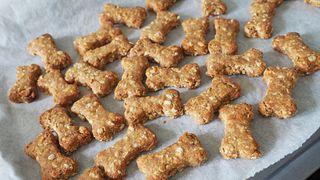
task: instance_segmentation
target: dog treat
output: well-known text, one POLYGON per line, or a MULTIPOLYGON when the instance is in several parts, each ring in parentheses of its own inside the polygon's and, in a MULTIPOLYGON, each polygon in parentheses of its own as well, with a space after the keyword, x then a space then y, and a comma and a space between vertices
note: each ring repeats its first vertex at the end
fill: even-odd
POLYGON ((253 107, 251 105, 244 103, 234 105, 226 105, 222 107, 219 111, 219 118, 224 122, 225 126, 224 133, 224 137, 221 143, 220 150, 221 155, 226 159, 232 159, 240 157, 247 159, 255 159, 260 158, 261 154, 259 150, 259 146, 252 135, 250 128, 250 123, 253 119, 254 115, 253 107))
POLYGON ((176 14, 171 12, 165 11, 160 11, 162 12, 158 12, 155 20, 148 25, 148 26, 144 28, 141 34, 141 39, 147 38, 154 42, 158 43, 162 43, 166 40, 166 36, 169 32, 170 31, 179 25, 180 25, 180 17, 176 14))
POLYGON ((59 143, 62 148, 67 152, 72 152, 76 150, 81 146, 87 144, 92 141, 92 136, 90 130, 84 126, 78 126, 73 124, 71 119, 67 113, 67 111, 65 108, 58 106, 55 107, 41 114, 40 119, 40 123, 43 128, 52 130, 56 132, 59 138, 59 143))
POLYGON ((273 28, 272 25, 272 19, 275 13, 276 8, 284 1, 282 0, 254 0, 250 7, 250 12, 252 16, 251 20, 250 21, 246 23, 245 28, 244 26, 245 35, 250 38, 261 38, 266 39, 271 37, 273 28))
POLYGON ((137 97, 126 98, 124 101, 125 111, 125 117, 129 124, 143 123, 149 120, 152 120, 158 117, 163 116, 168 116, 172 118, 175 118, 179 116, 183 115, 183 106, 181 101, 180 94, 177 90, 169 89, 164 91, 161 95, 157 96, 137 97))
POLYGON ((129 56, 129 57, 138 56, 145 56, 159 64, 160 66, 165 67, 172 67, 177 66, 177 65, 183 58, 183 53, 182 49, 178 46, 174 45, 168 46, 159 45, 161 44, 151 42, 149 39, 140 39, 130 51, 129 56))
POLYGON ((67 82, 72 83, 76 82, 76 83, 84 86, 88 86, 93 92, 95 94, 99 96, 104 96, 110 93, 111 93, 112 90, 116 85, 118 81, 118 77, 117 74, 111 71, 102 71, 91 66, 83 62, 77 62, 79 63, 75 63, 73 67, 69 68, 67 72, 66 73, 65 78, 67 82))
POLYGON ((92 131, 93 135, 97 140, 102 141, 107 141, 111 140, 116 133, 121 131, 124 128, 125 124, 125 119, 120 114, 106 111, 106 110, 102 105, 99 100, 99 99, 96 95, 90 94, 92 95, 87 95, 83 97, 79 100, 74 103, 71 108, 71 111, 77 114, 80 118, 85 119, 90 123, 92 127, 92 131))
POLYGON ((99 69, 103 69, 104 68, 106 64, 113 62, 115 60, 127 55, 128 51, 131 49, 132 45, 124 35, 119 35, 114 38, 110 43, 92 50, 87 51, 83 56, 83 61, 99 69))
POLYGON ((146 80, 146 84, 149 89, 153 91, 157 91, 164 88, 168 86, 189 88, 190 89, 198 87, 200 84, 201 79, 200 74, 200 68, 198 64, 194 63, 192 64, 188 64, 182 67, 181 69, 177 68, 165 68, 157 66, 153 66, 147 69, 146 74, 147 78, 146 80))
POLYGON ((304 0, 304 2, 316 7, 320 7, 320 0, 304 0))
POLYGON ((114 23, 119 23, 124 24, 129 27, 132 28, 141 28, 147 16, 147 13, 145 9, 141 7, 122 7, 112 4, 106 4, 103 11, 100 15, 100 19, 103 19, 103 21, 108 20, 114 23))
POLYGON ((52 95, 54 100, 55 104, 61 105, 65 105, 70 104, 79 98, 80 92, 78 88, 75 84, 68 84, 64 79, 62 75, 59 70, 52 70, 48 71, 38 79, 37 83, 41 90, 48 93, 52 95))
POLYGON ((182 48, 183 49, 185 54, 196 56, 197 55, 203 55, 208 53, 208 46, 206 40, 206 35, 209 29, 209 21, 207 17, 203 17, 201 18, 193 19, 193 18, 185 20, 182 24, 183 30, 184 31, 186 35, 184 39, 181 44, 182 48))
POLYGON ((239 32, 239 25, 240 27, 239 21, 238 21, 234 19, 229 19, 217 18, 214 20, 215 26, 215 32, 216 30, 215 38, 209 42, 208 47, 210 53, 213 54, 226 54, 230 55, 236 53, 238 49, 237 40, 237 36, 239 32))
POLYGON ((159 13, 159 12, 168 10, 168 9, 176 3, 176 0, 146 0, 147 8, 147 9, 152 10, 155 12, 159 13))
POLYGON ((100 166, 104 168, 105 175, 113 179, 121 179, 125 176, 126 172, 126 168, 128 164, 140 154, 145 151, 148 151, 152 149, 156 146, 157 140, 156 135, 150 130, 144 127, 140 124, 138 124, 133 126, 129 126, 126 136, 122 139, 117 142, 112 146, 98 153, 95 158, 95 164, 100 166))
POLYGON ((291 117, 295 115, 297 111, 297 107, 292 97, 292 91, 297 81, 297 74, 293 69, 277 67, 268 67, 264 73, 263 78, 268 87, 266 95, 260 103, 259 106, 259 112, 266 117, 275 116, 279 118, 287 118, 291 117))
POLYGON ((211 86, 207 90, 203 92, 198 96, 192 98, 188 100, 184 107, 186 114, 191 116, 200 124, 207 124, 213 120, 214 113, 218 111, 219 107, 227 103, 240 97, 240 86, 227 77, 220 75, 218 75, 213 78, 211 86))
POLYGON ((196 135, 186 132, 179 138, 177 142, 158 152, 151 154, 144 155, 140 156, 137 160, 137 164, 140 171, 146 175, 146 179, 158 179, 165 180, 177 173, 188 167, 194 167, 199 166, 204 163, 208 159, 208 155, 206 151, 202 146, 200 141, 196 135))
POLYGON ((97 166, 93 166, 93 167, 86 169, 82 175, 76 180, 104 180, 108 179, 104 176, 104 171, 99 167, 97 166))
POLYGON ((59 151, 56 139, 51 133, 50 130, 46 130, 41 133, 30 143, 25 147, 25 153, 32 158, 36 160, 39 164, 41 168, 41 175, 43 180, 63 180, 75 175, 78 170, 78 165, 74 160, 70 158, 65 156, 59 151))
POLYGON ((62 69, 67 67, 72 64, 71 63, 71 59, 69 55, 65 52, 58 50, 52 36, 49 34, 43 34, 30 42, 27 47, 28 52, 32 55, 37 55, 41 57, 45 65, 46 69, 62 69))
POLYGON ((92 50, 105 45, 109 43, 117 36, 121 35, 122 33, 120 29, 115 27, 113 27, 113 23, 109 21, 102 21, 104 22, 100 22, 101 26, 97 31, 85 36, 79 37, 74 41, 74 46, 81 56, 83 56, 87 51, 92 50))
POLYGON ((115 90, 115 96, 114 94, 115 99, 120 100, 122 100, 129 97, 134 97, 145 96, 147 92, 147 88, 143 85, 142 81, 146 70, 149 66, 149 63, 147 58, 143 56, 136 56, 134 57, 127 57, 122 59, 121 64, 124 72, 121 80, 118 84, 115 90))
POLYGON ((241 74, 245 74, 251 77, 255 77, 260 76, 262 75, 266 67, 266 65, 263 59, 263 53, 257 49, 253 48, 252 48, 240 55, 234 55, 216 54, 210 55, 206 62, 207 71, 206 74, 211 77, 213 77, 219 74, 232 75, 241 74))
POLYGON ((13 87, 10 89, 8 97, 10 101, 17 103, 29 103, 33 101, 37 98, 37 81, 39 77, 41 74, 41 67, 35 64, 31 64, 31 65, 22 66, 18 66, 16 69, 16 81, 13 87))
POLYGON ((225 14, 227 10, 227 7, 225 3, 224 3, 220 0, 203 0, 202 5, 202 7, 203 15, 208 17, 209 16, 213 16, 225 14))
POLYGON ((303 41, 299 34, 300 33, 293 32, 288 33, 288 34, 275 37, 272 42, 272 47, 276 50, 282 53, 287 55, 293 62, 295 68, 299 73, 306 74, 310 74, 315 72, 319 70, 320 68, 320 52, 317 52, 308 47, 303 41))

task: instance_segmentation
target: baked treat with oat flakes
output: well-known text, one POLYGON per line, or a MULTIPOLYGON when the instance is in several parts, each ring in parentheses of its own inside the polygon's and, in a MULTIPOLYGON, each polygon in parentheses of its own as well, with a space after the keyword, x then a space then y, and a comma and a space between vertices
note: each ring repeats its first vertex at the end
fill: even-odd
POLYGON ((227 103, 240 97, 240 86, 227 77, 221 75, 217 75, 213 79, 210 87, 199 95, 188 100, 184 106, 185 112, 186 114, 191 116, 200 124, 207 124, 213 120, 214 113, 218 111, 221 106, 227 103))
POLYGON ((277 67, 268 67, 264 73, 263 78, 268 87, 267 91, 265 96, 259 105, 259 111, 262 115, 267 117, 274 116, 281 118, 287 118, 291 117, 295 115, 297 111, 297 107, 292 97, 292 91, 295 86, 298 77, 296 72, 293 69, 277 67))
POLYGON ((30 103, 34 101, 37 97, 37 81, 39 77, 41 74, 41 67, 35 64, 31 64, 31 65, 22 66, 18 66, 16 69, 16 81, 14 85, 10 90, 8 96, 8 97, 11 102, 18 103, 30 103))
POLYGON ((167 10, 176 3, 177 0, 146 0, 147 9, 151 10, 157 13, 162 11, 166 11, 167 10))
POLYGON ((74 64, 73 67, 69 68, 66 73, 65 76, 66 81, 70 83, 77 83, 77 84, 89 87, 92 91, 93 93, 99 96, 105 96, 111 93, 111 92, 118 82, 118 75, 114 72, 105 70, 105 71, 100 70, 93 67, 81 61, 74 64))
POLYGON ((120 100, 124 100, 125 98, 132 97, 136 97, 145 96, 147 92, 147 89, 142 82, 143 80, 146 69, 149 67, 149 63, 147 58, 143 56, 135 56, 133 57, 126 57, 121 60, 121 64, 124 72, 123 73, 121 81, 118 84, 115 90, 115 96, 114 94, 115 99, 120 100))
POLYGON ((119 113, 108 112, 102 105, 97 96, 93 94, 90 94, 83 97, 79 100, 74 103, 71 108, 71 111, 78 115, 80 118, 85 119, 89 122, 92 127, 92 131, 93 135, 97 140, 102 141, 108 141, 112 139, 115 134, 119 132, 124 128, 125 124, 125 120, 122 115, 118 114, 119 113))
POLYGON ((93 166, 93 167, 86 169, 77 180, 106 180, 107 178, 105 177, 103 169, 98 166, 93 166))
POLYGON ((213 16, 225 14, 227 12, 227 8, 226 4, 221 1, 222 0, 203 0, 202 3, 202 9, 203 15, 208 17, 209 16, 213 16))
POLYGON ((45 65, 46 70, 47 69, 63 69, 71 65, 71 59, 69 55, 65 52, 57 49, 56 45, 51 35, 47 33, 40 36, 34 39, 28 44, 27 48, 28 52, 32 55, 37 55, 41 57, 45 65))
POLYGON ((137 160, 137 164, 140 171, 146 175, 146 179, 158 179, 165 180, 177 173, 188 167, 194 167, 199 166, 204 163, 208 159, 208 155, 206 151, 201 144, 200 140, 198 139, 196 135, 191 133, 185 132, 178 140, 177 142, 173 144, 158 152, 150 154, 140 156, 137 160))
POLYGON ((124 114, 127 121, 129 125, 132 124, 143 123, 161 116, 168 116, 172 118, 175 118, 179 116, 183 115, 183 106, 181 100, 179 91, 170 89, 164 91, 161 95, 157 96, 137 97, 126 98, 124 101, 125 112, 124 114))
POLYGON ((222 156, 226 159, 233 159, 239 157, 252 160, 261 157, 261 153, 259 149, 259 146, 256 141, 252 135, 250 128, 250 123, 253 119, 254 115, 253 107, 245 102, 240 104, 232 105, 231 104, 223 106, 219 111, 219 117, 225 125, 224 134, 220 147, 220 152, 222 156))
POLYGON ((72 159, 63 155, 59 150, 56 139, 53 134, 51 134, 50 130, 45 130, 38 135, 33 141, 26 145, 25 149, 25 153, 33 159, 35 159, 39 164, 41 168, 41 179, 48 180, 63 180, 67 179, 72 176, 76 175, 78 170, 78 166, 76 162, 72 159))
POLYGON ((266 64, 263 59, 263 53, 257 49, 253 48, 250 48, 242 54, 240 55, 234 55, 216 54, 210 55, 206 62, 207 71, 206 74, 211 77, 213 77, 219 74, 231 75, 244 74, 253 77, 261 76, 266 68, 266 64))
POLYGON ((299 33, 294 32, 290 32, 285 35, 276 36, 272 41, 272 47, 279 52, 280 52, 286 55, 293 61, 294 67, 299 73, 306 74, 311 74, 319 70, 320 68, 320 52, 317 52, 313 50, 304 43, 299 33))
POLYGON ((206 41, 206 35, 209 29, 209 20, 206 16, 201 18, 191 18, 186 20, 182 22, 183 31, 184 31, 186 35, 181 44, 182 49, 183 49, 185 54, 196 56, 199 55, 204 55, 208 53, 208 45, 206 41))
POLYGON ((157 140, 156 135, 152 131, 140 124, 136 124, 138 125, 129 126, 126 135, 112 146, 98 153, 95 158, 95 164, 104 168, 105 175, 112 179, 121 179, 125 176, 126 172, 126 168, 128 164, 140 154, 145 151, 151 150, 156 146, 157 140))

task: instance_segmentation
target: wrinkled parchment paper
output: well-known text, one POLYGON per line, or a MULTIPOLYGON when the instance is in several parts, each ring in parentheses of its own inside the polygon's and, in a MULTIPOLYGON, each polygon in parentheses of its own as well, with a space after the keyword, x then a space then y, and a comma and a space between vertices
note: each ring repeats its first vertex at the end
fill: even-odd
MULTIPOLYGON (((34 63, 44 66, 39 57, 32 57, 26 51, 26 46, 29 41, 39 35, 47 32, 52 34, 59 48, 69 52, 74 62, 79 58, 72 45, 74 38, 95 31, 98 27, 98 13, 102 11, 104 3, 111 2, 126 6, 140 5, 145 6, 145 0, 116 0, 112 1, 84 0, 70 0, 66 1, 50 0, 1 0, 0 7, 0 73, 0 177, 6 179, 40 179, 40 172, 37 162, 26 156, 23 150, 25 145, 29 142, 42 130, 38 122, 38 118, 41 113, 53 106, 52 97, 41 93, 40 98, 31 104, 14 104, 7 101, 7 92, 14 83, 16 66, 34 63)), ((160 118, 145 125, 156 133, 158 138, 158 147, 151 152, 158 151, 175 142, 184 131, 192 132, 198 135, 202 143, 209 153, 209 161, 200 167, 187 169, 173 177, 173 179, 240 179, 247 178, 264 169, 298 148, 319 128, 320 104, 320 74, 316 73, 313 75, 300 78, 293 94, 299 109, 297 116, 287 120, 281 120, 274 118, 263 118, 258 114, 257 105, 264 95, 266 88, 261 78, 249 78, 245 76, 236 76, 231 78, 242 85, 242 97, 234 102, 247 102, 255 105, 255 118, 252 124, 253 133, 261 147, 263 154, 262 158, 257 160, 224 160, 220 155, 218 150, 223 134, 223 124, 217 118, 209 124, 204 126, 198 126, 191 117, 185 116, 172 120, 165 118, 160 118)), ((320 51, 320 10, 304 3, 300 0, 285 1, 278 9, 273 22, 274 26, 274 35, 282 34, 292 31, 299 32, 307 44, 314 49, 320 51)), ((291 61, 285 56, 271 49, 271 40, 250 39, 244 38, 243 27, 250 17, 248 10, 251 0, 224 0, 228 6, 228 13, 222 17, 239 19, 241 26, 241 31, 238 37, 239 53, 243 53, 246 49, 254 47, 264 51, 264 57, 268 65, 292 66, 291 61)), ((100 142, 94 141, 88 145, 84 146, 71 155, 80 165, 79 174, 85 169, 92 166, 94 156, 100 151, 112 145, 125 135, 126 129, 110 142, 100 142)), ((196 96, 210 85, 210 78, 206 77, 204 63, 207 56, 199 57, 186 57, 178 66, 194 62, 201 64, 202 76, 202 86, 194 90, 180 89, 184 103, 191 97, 196 96)), ((192 17, 201 17, 201 0, 180 0, 171 10, 179 14, 182 20, 192 17)), ((102 99, 103 103, 108 110, 123 113, 123 103, 113 99, 113 94, 102 99)), ((184 36, 181 26, 169 33, 166 44, 179 44, 184 36)), ((138 170, 134 160, 127 169, 127 179, 141 179, 145 177, 138 170)), ((120 26, 132 42, 136 42, 139 37, 140 31, 120 26)), ((122 71, 119 61, 107 65, 106 69, 115 71, 120 75, 122 71)), ((156 16, 152 13, 148 13, 148 18, 145 25, 149 24, 156 16)), ((210 32, 208 36, 208 40, 213 38, 213 26, 211 17, 210 32)), ((88 123, 81 120, 73 115, 74 122, 88 125, 88 123)), ((86 89, 82 88, 83 94, 88 93, 86 89)), ((158 93, 149 93, 153 95, 158 93)))

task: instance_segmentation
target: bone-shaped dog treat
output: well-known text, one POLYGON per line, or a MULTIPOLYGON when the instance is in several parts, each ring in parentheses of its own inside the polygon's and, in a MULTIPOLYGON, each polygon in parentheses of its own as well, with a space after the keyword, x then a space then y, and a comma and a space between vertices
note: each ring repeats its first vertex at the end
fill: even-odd
POLYGON ((167 10, 176 3, 176 0, 146 0, 147 9, 152 10, 157 13, 162 11, 166 11, 167 10))
POLYGON ((310 74, 315 72, 319 70, 320 68, 320 52, 317 52, 308 47, 303 41, 299 34, 300 33, 293 32, 288 33, 288 34, 275 37, 272 42, 272 47, 276 50, 284 54, 285 54, 293 61, 295 69, 300 73, 305 74, 310 74))
POLYGON ((95 164, 100 166, 104 168, 105 175, 113 179, 121 179, 125 176, 126 170, 127 165, 140 154, 145 151, 148 151, 152 149, 156 146, 157 140, 156 135, 150 130, 144 127, 140 124, 138 124, 133 126, 129 126, 126 136, 122 139, 109 148, 98 153, 95 158, 95 164))
POLYGON ((252 38, 261 38, 266 39, 271 37, 273 28, 272 27, 272 19, 275 13, 275 11, 276 7, 280 5, 283 1, 284 0, 254 0, 250 8, 250 12, 252 16, 252 19, 248 22, 246 24, 244 28, 245 34, 247 37, 252 38))
POLYGON ((104 180, 108 179, 104 176, 104 171, 102 170, 103 169, 97 166, 93 166, 93 167, 86 169, 77 180, 104 180))
POLYGON ((40 123, 43 128, 52 130, 56 132, 59 138, 59 143, 62 148, 67 152, 72 152, 76 150, 81 146, 87 144, 92 141, 92 136, 90 131, 89 130, 89 129, 84 126, 78 126, 73 124, 72 120, 67 113, 67 111, 65 108, 58 106, 55 107, 41 114, 40 119, 40 123))
POLYGON ((46 67, 46 69, 62 69, 67 67, 72 64, 71 63, 71 59, 69 55, 65 52, 61 51, 57 49, 54 41, 52 36, 49 34, 44 34, 36 38, 29 43, 27 48, 28 52, 32 55, 37 55, 41 57, 46 67))
POLYGON ((41 67, 35 64, 31 64, 31 65, 22 66, 18 66, 16 69, 16 81, 13 87, 10 89, 8 97, 10 101, 17 103, 29 103, 33 101, 37 98, 37 81, 39 77, 41 74, 41 67))
POLYGON ((96 95, 90 94, 92 95, 87 95, 83 97, 79 100, 74 103, 71 108, 71 111, 77 114, 80 118, 85 119, 90 123, 92 127, 92 131, 93 135, 97 140, 102 141, 107 141, 112 139, 115 133, 119 132, 124 128, 125 124, 125 119, 120 114, 106 111, 106 110, 102 105, 99 100, 99 99, 96 95))
POLYGON ((134 28, 140 28, 143 24, 147 16, 146 10, 144 8, 140 7, 122 7, 112 4, 106 4, 103 11, 100 15, 100 19, 108 20, 114 23, 120 23, 124 24, 129 27, 134 28))
POLYGON ((137 160, 137 164, 140 171, 146 175, 146 179, 150 180, 157 179, 165 180, 187 167, 194 167, 199 166, 204 163, 208 159, 208 155, 206 151, 202 146, 200 141, 197 136, 191 133, 185 132, 178 140, 177 142, 158 152, 151 154, 144 155, 140 156, 137 160))
POLYGON ((74 46, 81 56, 83 56, 87 51, 98 48, 111 42, 113 38, 122 34, 121 30, 119 28, 113 27, 113 23, 109 21, 100 22, 101 26, 96 32, 91 33, 88 35, 76 38, 74 42, 74 46))
POLYGON ((78 88, 75 84, 68 84, 64 79, 62 75, 59 70, 51 70, 49 71, 48 71, 38 79, 37 83, 41 90, 48 93, 52 95, 54 100, 55 104, 64 105, 70 104, 79 98, 80 92, 78 88))
POLYGON ((50 130, 46 130, 41 133, 31 142, 25 147, 25 153, 32 158, 36 160, 39 164, 41 168, 41 175, 43 180, 63 180, 75 175, 78 170, 78 166, 76 162, 72 159, 63 155, 59 150, 57 146, 57 142, 55 138, 51 133, 50 130))
POLYGON ((266 65, 263 59, 263 53, 257 49, 253 48, 251 48, 245 52, 241 55, 232 55, 216 54, 210 55, 206 62, 207 71, 206 74, 211 77, 213 77, 219 74, 232 75, 241 74, 245 74, 251 77, 261 76, 263 73, 266 67, 266 65))
POLYGON ((238 21, 234 19, 229 19, 217 18, 214 20, 215 26, 215 32, 216 30, 215 38, 209 42, 208 47, 210 53, 213 54, 226 54, 230 55, 236 53, 238 49, 237 40, 237 36, 239 32, 239 21, 238 21))
POLYGON ((181 101, 180 94, 177 90, 170 89, 164 91, 161 95, 157 96, 139 97, 133 97, 124 99, 125 113, 125 117, 128 122, 128 124, 143 123, 149 120, 152 120, 158 117, 163 116, 168 116, 172 118, 175 118, 183 114, 183 106, 181 101))
POLYGON ((188 100, 184 107, 186 114, 191 116, 200 124, 207 124, 213 120, 214 113, 218 111, 218 108, 232 100, 236 99, 240 97, 240 86, 227 77, 220 75, 218 75, 213 78, 211 86, 207 90, 203 92, 198 96, 192 98, 188 100))
POLYGON ((138 56, 145 56, 151 59, 159 64, 160 66, 165 67, 172 67, 177 66, 177 64, 181 61, 183 57, 183 53, 182 49, 178 46, 174 45, 168 46, 159 45, 161 44, 151 42, 149 39, 141 39, 139 40, 138 40, 134 47, 130 50, 129 57, 138 56))
POLYGON ((220 148, 220 152, 222 156, 226 159, 233 159, 239 157, 247 159, 255 159, 260 158, 261 154, 259 150, 259 146, 252 135, 250 128, 250 123, 254 116, 253 108, 251 105, 244 103, 234 105, 226 105, 222 107, 219 111, 219 118, 224 122, 225 126, 224 133, 224 137, 221 143, 220 148))
POLYGON ((287 118, 291 117, 295 115, 297 111, 297 107, 292 97, 292 90, 296 83, 297 79, 297 75, 295 71, 291 69, 287 68, 273 67, 268 67, 264 73, 263 78, 268 87, 266 95, 260 103, 259 106, 259 112, 263 115, 267 117, 274 116, 281 118, 287 118))
POLYGON ((209 29, 209 21, 207 17, 201 17, 203 18, 193 19, 189 19, 185 20, 182 24, 183 29, 186 35, 184 39, 181 44, 182 48, 183 49, 185 54, 194 55, 194 56, 199 55, 203 55, 208 53, 208 48, 206 40, 206 35, 209 29))
POLYGON ((114 38, 110 43, 95 49, 90 50, 86 52, 83 56, 83 61, 99 69, 103 69, 107 63, 110 63, 119 58, 128 54, 126 53, 131 49, 132 45, 124 35, 119 35, 114 38))
POLYGON ((70 83, 74 83, 75 82, 81 85, 88 86, 93 92, 95 94, 99 96, 104 96, 110 93, 111 93, 112 90, 116 85, 118 81, 118 77, 117 74, 111 71, 102 71, 91 66, 83 62, 79 62, 75 64, 73 64, 75 65, 67 70, 65 77, 66 81, 70 83))
POLYGON ((177 68, 164 68, 157 66, 153 66, 147 69, 146 74, 147 77, 146 82, 147 87, 153 91, 157 91, 164 88, 168 86, 189 88, 190 89, 198 87, 200 84, 201 79, 200 74, 200 68, 198 64, 194 63, 192 64, 188 64, 182 67, 181 69, 177 68))
POLYGON ((166 11, 162 11, 158 13, 157 14, 156 19, 150 23, 147 27, 144 28, 141 34, 141 35, 140 39, 147 38, 154 42, 158 43, 162 43, 166 40, 166 36, 169 32, 170 31, 179 25, 180 25, 180 18, 177 14, 170 12, 166 11))
POLYGON ((203 0, 202 5, 202 9, 204 17, 205 16, 213 16, 225 14, 227 10, 227 7, 225 3, 224 3, 220 0, 203 0))
POLYGON ((304 0, 304 2, 316 7, 320 7, 320 0, 304 0))
POLYGON ((120 100, 122 100, 129 97, 145 96, 147 92, 147 90, 145 86, 144 86, 142 82, 146 69, 149 67, 149 63, 147 58, 143 56, 136 56, 134 57, 127 57, 122 59, 121 64, 124 72, 121 80, 118 84, 115 90, 115 96, 114 94, 115 99, 120 100))

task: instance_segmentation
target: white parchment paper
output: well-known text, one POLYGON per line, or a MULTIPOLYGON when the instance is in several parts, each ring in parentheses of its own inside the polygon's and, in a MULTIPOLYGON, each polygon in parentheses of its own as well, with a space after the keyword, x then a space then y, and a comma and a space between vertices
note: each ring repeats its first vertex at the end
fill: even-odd
MULTIPOLYGON (((47 32, 52 34, 59 48, 67 51, 75 62, 79 58, 72 45, 74 38, 95 31, 98 27, 98 15, 102 10, 104 3, 111 2, 125 6, 145 6, 145 0, 116 0, 112 1, 84 0, 70 0, 66 1, 58 0, 1 0, 0 7, 0 126, 0 177, 6 179, 40 179, 40 172, 37 162, 26 156, 23 150, 25 145, 33 139, 42 130, 38 122, 38 118, 41 113, 53 106, 52 97, 41 93, 40 98, 31 104, 14 104, 7 101, 7 92, 14 83, 16 66, 34 63, 44 66, 39 57, 32 57, 26 51, 26 46, 29 41, 39 35, 47 32)), ((320 74, 316 73, 313 75, 301 78, 298 82, 293 94, 299 109, 298 115, 285 121, 274 118, 262 118, 257 111, 257 105, 264 95, 266 88, 261 78, 249 78, 245 76, 231 77, 242 86, 242 97, 234 102, 248 102, 255 106, 255 118, 252 124, 253 133, 261 147, 263 154, 262 158, 257 160, 224 160, 220 155, 218 150, 223 134, 223 124, 217 119, 205 126, 198 126, 190 116, 185 116, 172 120, 165 118, 160 118, 145 125, 157 134, 159 142, 153 153, 175 142, 185 130, 197 134, 209 154, 209 161, 200 167, 187 169, 173 177, 172 179, 221 179, 243 179, 251 176, 278 161, 301 146, 319 127, 320 123, 319 119, 320 113, 319 105, 320 101, 320 74)), ((299 32, 307 44, 314 49, 320 51, 320 10, 304 3, 300 0, 286 1, 278 8, 273 22, 274 26, 274 35, 282 34, 292 31, 299 32)), ((291 62, 286 56, 274 51, 271 47, 271 40, 250 39, 244 38, 243 27, 250 17, 249 11, 250 0, 224 0, 228 6, 228 13, 222 17, 239 19, 241 26, 241 31, 238 37, 239 54, 249 48, 254 47, 263 51, 265 60, 268 65, 293 66, 291 62)), ((126 130, 117 135, 112 142, 100 142, 94 141, 88 145, 84 146, 71 155, 79 164, 79 173, 93 165, 93 157, 100 151, 112 145, 125 134, 126 130)), ((191 97, 196 96, 210 85, 210 78, 206 77, 204 63, 207 56, 187 57, 178 65, 182 66, 193 61, 201 65, 202 75, 202 86, 194 90, 180 89, 184 103, 191 97)), ((180 0, 171 10, 179 14, 182 20, 192 17, 201 17, 201 0, 180 0)), ((113 94, 101 99, 108 110, 123 113, 123 103, 113 99, 113 94)), ((180 44, 184 35, 181 26, 169 33, 166 44, 180 44)), ((141 179, 145 176, 139 171, 134 160, 127 169, 127 179, 141 179)), ((121 26, 120 27, 133 43, 139 38, 140 31, 121 26)), ((119 61, 107 65, 106 69, 116 71, 120 76, 122 72, 119 61)), ((208 35, 208 40, 214 37, 212 18, 208 35)), ((145 26, 156 17, 153 13, 149 13, 145 26)), ((75 122, 87 125, 89 124, 73 116, 75 122)), ((86 89, 82 88, 83 94, 88 93, 86 89)), ((158 93, 149 93, 153 95, 158 93)))

